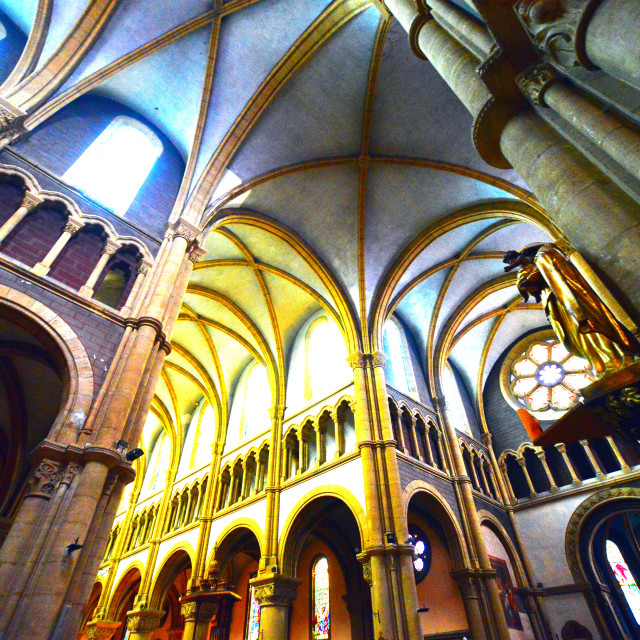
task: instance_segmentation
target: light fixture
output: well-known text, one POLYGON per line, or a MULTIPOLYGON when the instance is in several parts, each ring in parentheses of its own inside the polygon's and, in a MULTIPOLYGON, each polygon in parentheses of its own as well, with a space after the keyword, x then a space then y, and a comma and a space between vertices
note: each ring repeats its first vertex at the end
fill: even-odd
POLYGON ((125 456, 126 460, 130 462, 131 462, 139 458, 144 455, 144 451, 143 450, 139 448, 135 448, 128 452, 125 456))
POLYGON ((79 544, 78 545, 79 537, 77 537, 74 543, 72 543, 66 546, 65 551, 65 556, 69 557, 73 553, 83 547, 85 545, 79 544))
POLYGON ((126 441, 122 439, 121 439, 116 442, 116 450, 122 453, 123 452, 128 448, 129 443, 126 441))
POLYGON ((394 532, 386 532, 386 539, 387 543, 391 544, 395 544, 397 540, 394 532))

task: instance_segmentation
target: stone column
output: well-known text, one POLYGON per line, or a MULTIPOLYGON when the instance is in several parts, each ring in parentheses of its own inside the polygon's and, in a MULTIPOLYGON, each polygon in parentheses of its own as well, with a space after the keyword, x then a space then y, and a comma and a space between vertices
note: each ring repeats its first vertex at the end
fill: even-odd
POLYGON ((628 464, 622 455, 617 445, 611 436, 607 436, 606 439, 621 467, 621 472, 626 473, 630 472, 630 468, 628 464))
MULTIPOLYGON (((414 50, 427 58, 474 117, 473 135, 476 148, 485 161, 499 168, 511 167, 519 173, 555 223, 567 236, 573 245, 618 283, 625 287, 625 293, 636 310, 640 310, 640 280, 628 275, 640 271, 640 252, 637 238, 640 227, 637 204, 568 142, 531 110, 513 109, 512 105, 496 99, 476 72, 477 60, 444 29, 433 20, 429 10, 421 10, 410 0, 387 0, 386 5, 409 33, 414 50), (599 242, 593 243, 594 234, 598 236, 599 242)), ((632 0, 631 4, 636 5, 639 0, 632 0)))
POLYGON ((317 467, 323 464, 326 460, 326 452, 325 433, 318 420, 316 420, 314 426, 315 431, 316 435, 316 450, 317 448, 316 467, 317 467))
POLYGON ((148 262, 143 261, 137 269, 137 276, 126 302, 120 311, 124 315, 129 315, 135 302, 142 285, 151 266, 148 262))
POLYGON ((337 458, 344 454, 345 450, 344 427, 343 423, 339 419, 338 410, 331 411, 331 418, 333 421, 335 426, 336 448, 336 453, 334 457, 337 458))
POLYGON ((0 228, 0 243, 5 239, 28 214, 32 212, 43 202, 43 198, 36 194, 27 191, 24 196, 21 205, 17 210, 0 228))
POLYGON ((218 612, 218 604, 211 602, 199 602, 195 600, 191 600, 181 604, 181 613, 185 619, 185 625, 182 637, 182 640, 208 640, 209 630, 212 617, 218 612))
POLYGON ((301 581, 295 578, 278 574, 267 575, 266 573, 249 581, 254 588, 255 599, 260 603, 260 622, 261 636, 270 640, 289 640, 289 612, 291 602, 297 598, 297 588, 301 581))
POLYGON ((86 282, 79 290, 80 295, 90 298, 94 292, 94 287, 97 281, 110 258, 116 253, 119 248, 118 244, 108 238, 102 252, 100 258, 86 282))
POLYGON ((593 467, 596 474, 596 478, 603 481, 605 476, 600 467, 589 445, 588 440, 584 439, 579 441, 580 444, 583 448, 589 460, 593 467))
POLYGON ((536 455, 540 460, 542 464, 550 483, 550 489, 551 493, 557 493, 558 489, 557 485, 546 460, 546 456, 544 451, 536 451, 536 455))
POLYGON ((575 487, 581 484, 581 481, 574 470, 573 465, 567 453, 566 446, 563 442, 558 444, 554 445, 558 451, 559 451, 572 478, 572 482, 575 487))
POLYGON ((475 640, 487 637, 483 621, 480 599, 477 588, 473 579, 473 573, 467 569, 460 571, 451 571, 452 577, 456 582, 460 590, 466 615, 471 633, 471 637, 475 640))
POLYGON ((428 458, 426 462, 429 466, 436 467, 432 450, 431 443, 429 435, 430 429, 432 428, 430 423, 426 421, 425 428, 425 438, 427 457, 428 458))
POLYGON ((637 27, 640 22, 640 2, 636 0, 560 0, 546 5, 539 0, 521 0, 516 6, 517 14, 533 42, 543 54, 561 67, 569 68, 580 66, 589 69, 597 67, 610 75, 640 89, 640 32, 637 27))
POLYGON ((66 225, 62 234, 42 261, 33 266, 31 270, 35 275, 44 276, 48 273, 52 264, 67 243, 71 238, 85 223, 78 219, 74 219, 70 217, 66 225))
POLYGON ((518 84, 525 95, 536 105, 550 108, 613 159, 636 179, 640 179, 640 135, 610 111, 604 111, 604 107, 574 88, 567 86, 549 64, 541 64, 529 69, 517 77, 518 84))
POLYGON ((127 629, 129 632, 128 640, 149 640, 152 632, 159 628, 160 621, 165 612, 146 609, 135 609, 127 612, 127 629))
POLYGON ((532 499, 538 496, 534 487, 529 473, 526 466, 526 459, 522 456, 518 456, 516 459, 518 464, 521 468, 525 478, 528 487, 530 492, 530 498, 532 499))
POLYGON ((422 456, 419 445, 417 437, 416 429, 417 419, 415 415, 411 415, 410 436, 412 440, 414 449, 416 454, 416 458, 424 462, 423 456, 422 456))

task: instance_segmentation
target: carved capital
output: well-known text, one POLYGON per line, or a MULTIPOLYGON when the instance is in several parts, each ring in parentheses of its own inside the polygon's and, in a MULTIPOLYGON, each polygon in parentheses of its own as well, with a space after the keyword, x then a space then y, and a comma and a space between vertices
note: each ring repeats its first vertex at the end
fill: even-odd
POLYGON ((102 251, 102 254, 105 254, 110 256, 115 255, 120 247, 119 245, 108 239, 106 242, 105 246, 102 251))
POLYGON ((547 106, 544 100, 544 96, 548 88, 559 79, 557 74, 549 64, 543 63, 531 67, 522 73, 516 76, 516 82, 523 94, 535 104, 541 106, 547 106))
POLYGON ((31 497, 35 496, 42 497, 49 499, 52 496, 60 481, 62 476, 64 465, 55 461, 46 459, 41 461, 37 468, 33 472, 26 486, 25 497, 31 497))
POLYGON ((120 622, 105 620, 91 620, 87 626, 87 633, 89 640, 111 640, 121 625, 120 622))
POLYGON ((36 194, 26 191, 20 206, 27 209, 31 212, 39 205, 43 203, 43 198, 36 194))
POLYGON ((254 593, 257 600, 262 605, 288 606, 297 596, 297 590, 300 580, 276 574, 265 578, 256 578, 251 582, 255 589, 254 593))
POLYGON ((186 620, 193 621, 196 619, 198 610, 197 602, 193 601, 181 603, 181 614, 186 620))
POLYGON ((373 582, 373 578, 372 573, 371 564, 370 560, 361 560, 362 564, 363 578, 368 585, 372 588, 373 582))
POLYGON ((141 633, 150 632, 158 628, 161 619, 165 612, 145 609, 140 609, 127 612, 127 631, 141 633))
POLYGON ((138 266, 137 271, 140 275, 146 276, 149 271, 150 267, 150 265, 143 263, 138 266))
POLYGON ((565 68, 580 67, 593 68, 586 54, 584 42, 586 27, 599 0, 521 0, 514 5, 517 15, 535 46, 557 64, 565 68))
POLYGON ((383 367, 386 365, 387 359, 386 355, 380 351, 376 351, 371 354, 371 363, 373 367, 383 367))
POLYGON ((80 465, 73 463, 69 463, 65 469, 60 480, 60 484, 65 484, 70 485, 73 481, 78 473, 80 473, 82 469, 80 465))
POLYGON ((25 112, 4 99, 0 98, 0 131, 4 132, 13 129, 20 128, 27 114, 25 112))
POLYGON ((365 353, 357 351, 347 357, 347 362, 352 369, 360 368, 364 368, 369 364, 373 367, 384 367, 386 364, 386 356, 383 352, 377 351, 370 353, 365 353))
POLYGON ((189 259, 194 265, 202 259, 206 254, 206 250, 202 248, 196 243, 191 249, 189 253, 189 259))
POLYGON ((200 229, 194 225, 184 220, 178 220, 173 227, 170 234, 171 238, 182 237, 189 243, 194 241, 200 232, 200 229))
POLYGON ((364 368, 366 363, 365 360, 365 355, 361 352, 355 352, 347 357, 347 361, 349 365, 353 369, 360 368, 364 368))
POLYGON ((67 233, 71 235, 75 234, 84 224, 82 221, 73 219, 70 218, 66 224, 64 228, 64 233, 67 233))

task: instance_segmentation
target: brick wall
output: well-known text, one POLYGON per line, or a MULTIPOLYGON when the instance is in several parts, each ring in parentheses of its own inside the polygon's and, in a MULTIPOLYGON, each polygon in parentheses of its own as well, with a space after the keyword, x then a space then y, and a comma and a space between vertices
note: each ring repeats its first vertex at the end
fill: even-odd
POLYGON ((91 362, 94 375, 94 395, 100 387, 124 332, 124 327, 118 323, 106 318, 32 282, 26 281, 19 276, 0 267, 0 283, 22 292, 39 301, 60 316, 74 331, 84 346, 91 362))
POLYGON ((82 96, 39 125, 26 139, 18 141, 12 148, 23 158, 40 166, 60 178, 112 121, 117 116, 132 117, 150 127, 161 140, 164 150, 125 216, 128 221, 156 238, 161 238, 177 195, 184 170, 184 162, 177 150, 165 136, 137 113, 114 101, 96 96, 82 96))
POLYGON ((66 213, 45 203, 39 207, 32 213, 26 216, 21 222, 0 245, 0 251, 9 257, 17 260, 28 266, 32 267, 43 259, 63 232, 68 217, 66 213))
POLYGON ((88 225, 79 230, 65 246, 53 264, 48 275, 52 278, 69 286, 76 290, 80 289, 86 282, 100 258, 101 252, 104 246, 106 238, 101 227, 97 225, 88 225))
POLYGON ((6 181, 0 181, 0 226, 4 224, 17 210, 20 206, 25 192, 24 186, 6 181))
POLYGON ((407 487, 409 483, 415 480, 421 480, 431 485, 439 491, 441 495, 445 498, 457 517, 460 515, 454 488, 452 482, 448 480, 435 475, 424 469, 405 460, 399 459, 398 463, 401 486, 403 490, 407 487))

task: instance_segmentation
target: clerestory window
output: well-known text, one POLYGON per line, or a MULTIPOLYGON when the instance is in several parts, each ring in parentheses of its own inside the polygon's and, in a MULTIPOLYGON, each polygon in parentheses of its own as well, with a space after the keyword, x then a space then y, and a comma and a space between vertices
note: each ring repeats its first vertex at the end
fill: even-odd
POLYGON ((156 134, 137 120, 124 116, 119 116, 114 119, 64 174, 63 179, 89 197, 118 215, 124 216, 152 169, 163 150, 163 145, 156 134))

